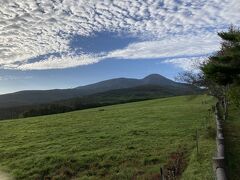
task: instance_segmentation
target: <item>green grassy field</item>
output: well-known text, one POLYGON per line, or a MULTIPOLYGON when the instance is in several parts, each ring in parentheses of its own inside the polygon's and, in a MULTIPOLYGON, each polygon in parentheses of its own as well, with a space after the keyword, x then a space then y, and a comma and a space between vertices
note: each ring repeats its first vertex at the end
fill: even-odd
POLYGON ((215 150, 215 136, 209 128, 214 126, 214 121, 213 117, 208 115, 208 110, 214 102, 213 98, 206 96, 183 96, 177 97, 167 98, 124 104, 91 109, 62 114, 23 119, 2 121, 0 123, 0 165, 2 170, 10 174, 17 179, 31 180, 36 179, 115 179, 123 180, 126 179, 154 179, 159 173, 160 166, 164 166, 168 161, 171 153, 180 151, 184 152, 184 161, 186 165, 185 171, 182 175, 182 179, 194 180, 195 179, 203 180, 213 179, 212 164, 211 160, 215 150), (195 134, 197 128, 200 134, 199 145, 199 154, 196 153, 195 134), (205 104, 201 103, 205 100, 205 104))
POLYGON ((238 108, 233 108, 233 106, 230 110, 229 114, 229 118, 225 123, 225 134, 226 154, 227 160, 228 174, 230 179, 233 180, 239 180, 240 172, 240 163, 239 165, 240 159, 240 116, 240 112, 238 108))

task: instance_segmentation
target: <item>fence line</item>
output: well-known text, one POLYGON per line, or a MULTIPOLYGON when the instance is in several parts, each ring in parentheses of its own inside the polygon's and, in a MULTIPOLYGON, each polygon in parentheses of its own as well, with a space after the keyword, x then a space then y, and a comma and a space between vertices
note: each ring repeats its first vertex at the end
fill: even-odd
POLYGON ((226 172, 225 157, 224 137, 223 134, 223 121, 220 115, 219 102, 215 104, 215 110, 216 128, 216 140, 217 150, 216 155, 217 156, 213 157, 213 167, 216 175, 216 179, 219 180, 227 180, 226 172))

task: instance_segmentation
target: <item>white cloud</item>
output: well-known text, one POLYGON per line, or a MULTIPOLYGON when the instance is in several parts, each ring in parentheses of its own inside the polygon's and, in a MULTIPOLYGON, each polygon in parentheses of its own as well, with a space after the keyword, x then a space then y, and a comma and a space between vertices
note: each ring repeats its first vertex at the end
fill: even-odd
POLYGON ((138 43, 131 44, 127 47, 124 49, 114 51, 109 53, 108 57, 128 59, 136 59, 159 58, 164 58, 184 56, 194 56, 206 54, 209 54, 219 49, 219 40, 217 36, 216 35, 208 34, 203 34, 205 35, 193 36, 175 36, 168 38, 156 41, 146 41, 138 43))
POLYGON ((16 68, 16 69, 25 70, 34 70, 51 69, 60 69, 74 67, 83 65, 87 65, 99 62, 102 58, 101 56, 88 55, 76 56, 72 56, 68 55, 66 56, 56 57, 52 56, 45 60, 37 61, 38 62, 24 64, 17 67, 16 68))
POLYGON ((203 56, 202 57, 200 56, 201 57, 197 57, 181 58, 169 59, 162 61, 162 63, 173 64, 174 66, 182 68, 185 71, 191 71, 195 72, 199 71, 199 65, 200 65, 205 61, 207 60, 207 57, 203 56))
POLYGON ((212 36, 211 34, 203 36, 176 36, 171 39, 166 39, 155 41, 145 41, 131 44, 127 47, 123 49, 112 51, 108 53, 104 54, 97 54, 76 56, 72 54, 63 55, 60 57, 51 56, 47 59, 31 63, 24 64, 14 68, 24 70, 59 69, 72 67, 91 64, 96 63, 100 61, 108 58, 129 59, 135 59, 168 58, 174 58, 174 60, 167 60, 163 62, 175 64, 179 66, 185 70, 189 68, 192 63, 194 62, 195 58, 191 58, 192 57, 207 55, 219 49, 219 40, 217 36, 212 36), (189 58, 181 58, 186 56, 191 57, 189 58), (184 62, 183 64, 180 62, 184 62))
POLYGON ((80 55, 77 57, 73 55, 69 46, 72 35, 79 35, 90 36, 93 32, 108 31, 114 31, 121 32, 126 31, 131 34, 141 36, 146 42, 132 44, 124 49, 111 52, 106 57, 128 58, 132 59, 137 58, 147 58, 164 57, 184 55, 206 53, 216 50, 218 41, 215 37, 216 32, 224 29, 231 23, 240 25, 240 0, 182 0, 178 1, 166 0, 111 0, 43 0, 39 1, 35 0, 2 0, 0 8, 0 68, 23 69, 40 69, 63 68, 89 64, 98 62, 104 58, 100 55, 80 55), (59 58, 57 57, 50 57, 47 59, 32 63, 28 59, 50 53, 59 53, 63 55, 59 58))

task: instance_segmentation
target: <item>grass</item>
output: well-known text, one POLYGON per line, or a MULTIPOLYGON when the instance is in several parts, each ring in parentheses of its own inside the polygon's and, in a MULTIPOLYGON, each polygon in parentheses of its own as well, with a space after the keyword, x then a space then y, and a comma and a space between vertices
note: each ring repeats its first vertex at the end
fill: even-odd
POLYGON ((215 126, 213 117, 208 115, 208 110, 214 102, 213 98, 206 96, 183 96, 178 97, 166 98, 126 104, 103 107, 55 115, 15 120, 9 120, 0 122, 0 165, 2 170, 11 174, 14 178, 27 180, 38 179, 72 179, 70 178, 91 180, 108 179, 120 180, 129 179, 154 179, 159 173, 159 168, 166 164, 171 153, 184 149, 187 166, 181 178, 188 180, 200 179, 213 179, 212 166, 211 160, 215 149, 215 138, 207 128, 215 126), (199 144, 199 155, 196 154, 195 135, 195 129, 198 129, 200 135, 199 144))
POLYGON ((225 134, 226 153, 227 161, 228 172, 229 179, 234 180, 239 180, 240 170, 240 163, 239 165, 240 159, 240 130, 240 113, 239 108, 235 108, 231 107, 229 114, 229 118, 225 123, 225 130, 224 128, 225 134))

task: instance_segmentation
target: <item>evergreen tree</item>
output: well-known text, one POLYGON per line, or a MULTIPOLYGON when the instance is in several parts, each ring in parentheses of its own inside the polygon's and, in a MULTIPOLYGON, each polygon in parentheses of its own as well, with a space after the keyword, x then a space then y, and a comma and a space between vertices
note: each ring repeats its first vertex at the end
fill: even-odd
POLYGON ((221 50, 219 51, 214 55, 209 58, 209 59, 201 68, 206 78, 212 80, 218 84, 220 85, 227 86, 235 83, 239 83, 240 81, 240 30, 233 27, 231 27, 228 32, 217 33, 221 38, 223 40, 221 50))
POLYGON ((223 87, 223 97, 221 101, 222 104, 224 109, 224 119, 226 119, 228 114, 228 101, 227 97, 229 90, 233 86, 240 85, 240 30, 233 27, 230 27, 229 31, 227 32, 222 32, 217 34, 222 38, 221 50, 214 54, 213 56, 209 57, 208 61, 202 65, 201 69, 204 74, 204 77, 208 80, 212 81, 218 85, 223 87))

